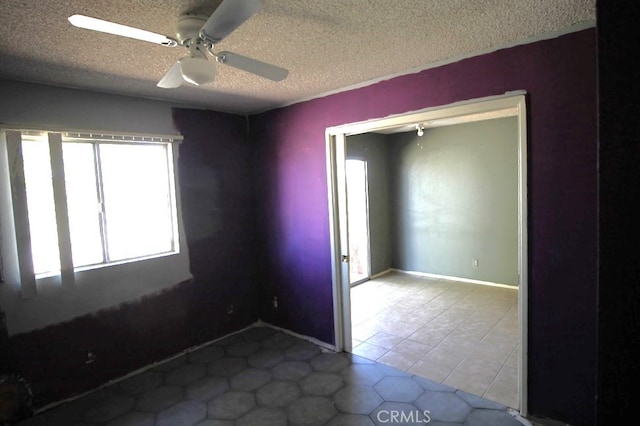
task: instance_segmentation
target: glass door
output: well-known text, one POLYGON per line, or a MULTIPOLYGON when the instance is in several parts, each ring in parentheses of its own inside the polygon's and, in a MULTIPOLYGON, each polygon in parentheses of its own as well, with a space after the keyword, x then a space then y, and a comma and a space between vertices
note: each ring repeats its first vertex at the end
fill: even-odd
POLYGON ((370 279, 370 249, 368 203, 367 172, 367 163, 365 160, 353 159, 346 159, 346 168, 347 203, 348 215, 349 267, 350 284, 351 286, 370 279))

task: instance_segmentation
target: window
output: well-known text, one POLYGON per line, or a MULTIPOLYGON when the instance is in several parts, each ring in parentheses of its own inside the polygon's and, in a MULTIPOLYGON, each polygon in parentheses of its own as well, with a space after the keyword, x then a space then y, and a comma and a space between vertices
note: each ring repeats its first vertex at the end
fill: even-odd
MULTIPOLYGON (((168 253, 175 251, 174 207, 170 162, 172 147, 168 144, 113 143, 89 141, 68 141, 62 138, 64 180, 73 266, 79 267, 109 263, 168 253)), ((34 271, 37 275, 60 272, 60 260, 49 145, 46 136, 23 138, 22 149, 34 271)))
MULTIPOLYGON (((58 133, 20 130, 4 132, 3 147, 10 184, 11 202, 13 209, 16 257, 15 261, 23 292, 31 286, 33 294, 36 287, 34 281, 54 276, 61 276, 62 284, 74 283, 77 272, 141 261, 180 253, 179 219, 174 168, 176 162, 175 143, 180 137, 106 135, 100 134, 63 132, 58 133)), ((6 247, 3 241, 3 260, 6 265, 6 247)), ((3 222, 3 235, 8 227, 3 222)))

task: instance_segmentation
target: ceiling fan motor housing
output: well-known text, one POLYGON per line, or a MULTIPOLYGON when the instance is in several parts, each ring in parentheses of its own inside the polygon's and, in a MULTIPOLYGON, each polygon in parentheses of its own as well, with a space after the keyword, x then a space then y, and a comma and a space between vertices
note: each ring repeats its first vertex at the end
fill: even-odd
POLYGON ((176 27, 176 37, 180 44, 185 45, 189 40, 198 38, 200 30, 206 22, 208 18, 201 15, 184 15, 178 19, 176 27))

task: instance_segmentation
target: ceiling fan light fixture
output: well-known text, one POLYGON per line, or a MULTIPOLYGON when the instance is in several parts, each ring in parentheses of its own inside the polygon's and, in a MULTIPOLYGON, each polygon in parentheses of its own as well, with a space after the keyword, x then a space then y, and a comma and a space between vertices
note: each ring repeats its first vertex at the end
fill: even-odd
POLYGON ((216 70, 214 64, 208 61, 207 59, 199 57, 188 57, 181 60, 181 70, 184 80, 189 83, 196 85, 203 85, 211 82, 215 80, 216 70))

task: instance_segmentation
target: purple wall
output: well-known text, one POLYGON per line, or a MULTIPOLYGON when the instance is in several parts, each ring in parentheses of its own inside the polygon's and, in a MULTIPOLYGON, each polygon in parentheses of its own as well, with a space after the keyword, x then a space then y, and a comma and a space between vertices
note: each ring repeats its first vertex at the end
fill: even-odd
POLYGON ((278 297, 281 302, 278 309, 263 309, 263 318, 285 328, 329 342, 334 342, 325 145, 324 131, 327 127, 520 90, 527 91, 528 123, 529 273, 529 407, 532 414, 546 416, 578 425, 593 423, 595 398, 597 206, 596 173, 597 102, 595 28, 557 38, 503 50, 353 90, 298 104, 252 117, 251 131, 258 148, 258 187, 263 249, 262 266, 265 272, 262 289, 266 298, 278 297))
POLYGON ((179 284, 158 294, 43 329, 13 336, 10 340, 12 355, 19 363, 19 369, 30 384, 35 395, 35 408, 90 390, 151 363, 177 354, 186 349, 248 326, 258 320, 255 281, 255 255, 254 198, 250 150, 246 140, 246 119, 241 116, 197 110, 176 109, 173 114, 176 127, 185 137, 180 149, 179 172, 184 223, 186 230, 193 280, 179 284), (89 348, 96 354, 96 362, 88 365, 84 363, 89 348), (231 315, 226 312, 231 303, 236 308, 231 315))

